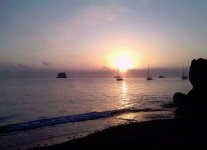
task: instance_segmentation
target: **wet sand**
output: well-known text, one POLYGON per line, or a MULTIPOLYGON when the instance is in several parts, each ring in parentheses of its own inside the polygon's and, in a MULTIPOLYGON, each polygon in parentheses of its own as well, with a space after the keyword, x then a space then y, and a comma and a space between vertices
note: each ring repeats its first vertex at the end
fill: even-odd
POLYGON ((51 150, 70 149, 84 149, 88 148, 93 149, 109 149, 113 148, 120 149, 146 149, 197 149, 203 149, 207 148, 207 144, 206 140, 207 134, 207 120, 201 119, 169 119, 165 120, 159 120, 149 121, 137 123, 132 123, 109 128, 102 131, 97 132, 87 136, 83 138, 72 140, 64 143, 46 147, 36 148, 35 149, 51 150))

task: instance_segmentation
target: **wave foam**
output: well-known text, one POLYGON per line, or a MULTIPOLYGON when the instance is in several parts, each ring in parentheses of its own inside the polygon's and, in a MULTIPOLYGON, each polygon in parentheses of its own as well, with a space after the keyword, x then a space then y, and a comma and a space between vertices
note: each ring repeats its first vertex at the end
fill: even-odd
POLYGON ((142 112, 159 111, 163 111, 159 109, 152 109, 148 108, 142 109, 126 108, 128 109, 122 109, 114 110, 99 112, 91 112, 83 114, 73 115, 66 116, 62 116, 54 118, 42 119, 31 121, 21 123, 5 125, 0 127, 0 134, 3 133, 7 133, 12 132, 25 130, 29 129, 33 129, 47 126, 56 125, 73 122, 78 122, 97 119, 110 117, 115 115, 124 113, 133 112, 142 112))

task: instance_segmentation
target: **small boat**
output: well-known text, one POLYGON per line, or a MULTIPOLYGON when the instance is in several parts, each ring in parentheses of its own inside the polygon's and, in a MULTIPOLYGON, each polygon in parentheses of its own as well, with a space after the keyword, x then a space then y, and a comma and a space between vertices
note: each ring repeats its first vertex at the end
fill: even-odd
POLYGON ((166 77, 161 75, 157 78, 164 78, 166 77))
POLYGON ((149 63, 148 65, 148 75, 146 79, 147 80, 153 80, 153 79, 149 74, 149 63))
POLYGON ((184 66, 183 68, 183 73, 181 79, 183 80, 187 80, 188 78, 188 76, 186 76, 184 70, 184 66))
POLYGON ((182 76, 181 79, 184 80, 188 79, 188 77, 186 76, 182 76))
POLYGON ((149 76, 145 79, 150 80, 154 79, 153 78, 149 76))
POLYGON ((120 72, 118 67, 117 70, 117 75, 113 77, 116 78, 117 81, 123 81, 124 80, 123 77, 120 76, 120 72))
POLYGON ((121 76, 120 78, 115 79, 118 81, 123 81, 124 80, 121 76))

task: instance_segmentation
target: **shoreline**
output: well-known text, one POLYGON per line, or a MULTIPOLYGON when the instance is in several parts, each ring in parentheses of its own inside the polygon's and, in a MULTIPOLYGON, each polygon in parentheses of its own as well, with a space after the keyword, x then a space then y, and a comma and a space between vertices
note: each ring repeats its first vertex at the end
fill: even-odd
POLYGON ((173 149, 180 148, 185 149, 200 148, 207 147, 207 145, 205 142, 205 138, 207 134, 207 120, 195 119, 166 119, 162 120, 156 120, 141 122, 131 123, 108 128, 91 134, 85 137, 54 145, 50 146, 33 148, 32 150, 41 150, 39 149, 48 150, 65 149, 74 148, 78 149, 83 148, 100 149, 104 149, 113 147, 120 148, 132 148, 136 147, 140 149, 173 149))
MULTIPOLYGON (((153 120, 164 119, 169 119, 174 118, 173 112, 164 110, 163 111, 143 112, 136 112, 136 111, 119 114, 110 117, 93 120, 91 120, 80 122, 62 124, 57 126, 52 126, 22 131, 18 133, 22 133, 20 134, 15 134, 13 137, 9 136, 5 138, 1 139, 5 142, 4 143, 1 148, 6 149, 15 149, 13 150, 20 149, 24 150, 27 149, 31 149, 37 147, 41 147, 55 145, 66 142, 70 140, 72 140, 85 137, 91 134, 99 132, 109 128, 125 124, 128 124, 134 122, 141 122, 153 120), (13 139, 18 139, 21 138, 22 140, 18 142, 17 141, 13 139), (30 135, 28 140, 27 138, 28 134, 32 134, 30 138, 30 135), (50 135, 50 137, 48 133, 52 133, 50 135)), ((13 133, 9 133, 10 135, 13 133)))

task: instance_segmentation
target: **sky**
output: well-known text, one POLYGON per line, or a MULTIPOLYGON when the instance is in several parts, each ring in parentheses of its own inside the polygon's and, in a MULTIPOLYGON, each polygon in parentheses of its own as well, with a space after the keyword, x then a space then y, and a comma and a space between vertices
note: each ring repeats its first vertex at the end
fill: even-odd
POLYGON ((201 57, 207 58, 207 0, 0 0, 0 70, 7 70, 11 71, 20 70, 67 70, 86 70, 113 69, 116 57, 123 56, 127 56, 131 60, 129 69, 144 69, 149 63, 151 68, 164 68, 171 69, 180 68, 184 66, 188 67, 192 59, 196 59, 201 57))

